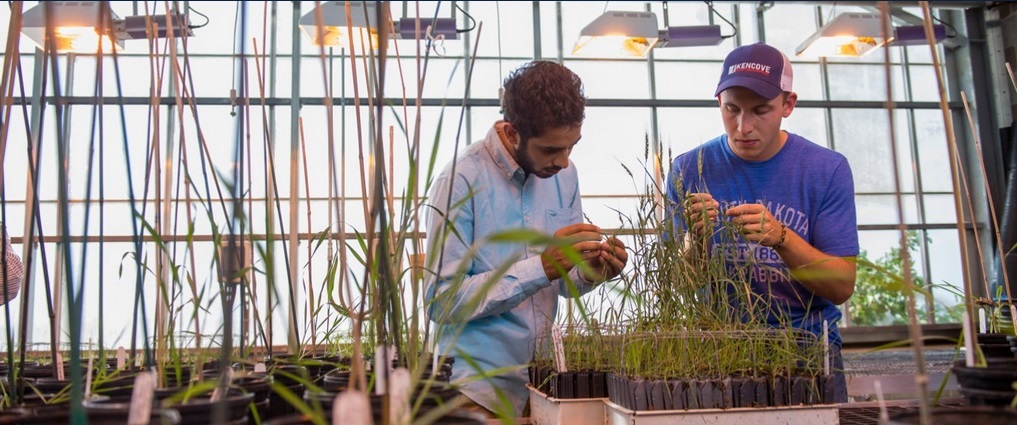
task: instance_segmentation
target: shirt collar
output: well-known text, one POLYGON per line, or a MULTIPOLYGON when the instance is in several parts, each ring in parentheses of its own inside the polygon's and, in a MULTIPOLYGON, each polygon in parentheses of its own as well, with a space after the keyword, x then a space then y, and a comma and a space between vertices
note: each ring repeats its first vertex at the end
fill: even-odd
MULTIPOLYGON (((509 152, 495 130, 493 125, 489 130, 487 135, 483 141, 484 147, 488 152, 501 173, 506 179, 511 180, 518 179, 520 182, 525 180, 526 174, 509 152)), ((502 122, 498 121, 495 125, 502 122)))

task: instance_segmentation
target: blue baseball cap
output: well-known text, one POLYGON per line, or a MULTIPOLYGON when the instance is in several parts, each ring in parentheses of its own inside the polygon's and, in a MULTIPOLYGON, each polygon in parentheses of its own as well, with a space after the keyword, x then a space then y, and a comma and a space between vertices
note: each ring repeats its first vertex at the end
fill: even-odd
POLYGON ((724 61, 723 70, 715 94, 717 96, 726 89, 733 87, 746 87, 766 99, 772 99, 784 92, 791 92, 793 75, 791 65, 787 57, 774 47, 761 43, 756 43, 739 47, 730 52, 724 61))

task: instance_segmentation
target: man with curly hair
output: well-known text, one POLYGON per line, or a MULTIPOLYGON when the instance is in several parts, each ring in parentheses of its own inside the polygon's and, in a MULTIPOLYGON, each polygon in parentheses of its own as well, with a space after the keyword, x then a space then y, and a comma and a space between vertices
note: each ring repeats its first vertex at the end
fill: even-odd
POLYGON ((598 284, 619 275, 628 258, 622 242, 613 237, 603 241, 599 227, 583 222, 577 170, 568 157, 580 139, 586 101, 580 78, 561 64, 539 60, 525 64, 505 79, 502 99, 503 119, 495 122, 483 139, 471 145, 437 177, 428 201, 431 210, 428 221, 428 262, 434 272, 427 280, 426 299, 429 318, 437 324, 438 351, 457 358, 452 380, 462 383, 463 402, 493 418, 495 412, 504 417, 521 417, 528 398, 526 365, 531 361, 535 337, 545 332, 556 316, 559 296, 587 293, 598 284), (567 239, 588 267, 578 267, 558 246, 529 244, 525 241, 491 242, 488 237, 511 229, 531 229, 567 239))

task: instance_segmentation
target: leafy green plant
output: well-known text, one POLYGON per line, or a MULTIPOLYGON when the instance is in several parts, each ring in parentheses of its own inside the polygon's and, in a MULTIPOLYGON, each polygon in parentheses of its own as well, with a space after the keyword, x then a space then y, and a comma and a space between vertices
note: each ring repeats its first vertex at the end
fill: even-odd
MULTIPOLYGON (((870 260, 869 253, 863 249, 857 258, 857 275, 855 291, 849 301, 850 307, 850 325, 857 326, 902 325, 908 323, 907 310, 907 298, 902 278, 902 253, 900 247, 895 246, 888 252, 874 261, 870 260)), ((925 281, 917 271, 912 261, 911 274, 914 278, 914 283, 918 291, 927 295, 934 289, 940 289, 953 295, 958 302, 954 305, 933 310, 935 323, 955 323, 960 322, 963 310, 962 296, 948 285, 933 285, 925 281)), ((920 240, 918 231, 909 230, 906 241, 908 251, 914 259, 920 240)), ((932 241, 925 235, 927 241, 932 241)))

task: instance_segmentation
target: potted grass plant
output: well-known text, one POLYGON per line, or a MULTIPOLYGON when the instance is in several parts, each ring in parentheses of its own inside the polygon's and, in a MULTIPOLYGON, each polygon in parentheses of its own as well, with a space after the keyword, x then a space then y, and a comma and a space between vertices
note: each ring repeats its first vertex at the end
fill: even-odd
MULTIPOLYGON (((371 136, 358 141, 360 152, 369 152, 375 163, 360 159, 360 185, 363 190, 366 225, 345 239, 349 228, 341 224, 306 238, 310 258, 319 253, 317 247, 333 246, 333 234, 338 233, 337 250, 328 253, 326 276, 308 287, 309 301, 307 323, 298 323, 294 287, 273 281, 279 269, 293 265, 294 251, 274 251, 274 244, 255 241, 250 177, 250 144, 242 148, 245 119, 252 116, 253 91, 245 84, 239 92, 237 150, 227 176, 216 171, 200 128, 199 109, 193 103, 187 47, 170 43, 170 52, 153 52, 153 57, 172 70, 153 84, 153 111, 159 111, 158 95, 165 82, 172 79, 178 120, 192 119, 198 126, 200 166, 178 155, 179 172, 154 166, 150 179, 160 215, 155 219, 132 199, 135 245, 128 259, 137 269, 137 300, 128 358, 123 368, 109 367, 104 358, 97 370, 80 367, 80 282, 68 278, 71 304, 71 379, 41 389, 57 395, 46 400, 68 400, 72 423, 80 422, 84 410, 81 375, 100 370, 92 384, 97 393, 120 394, 131 392, 132 377, 154 367, 160 389, 155 392, 175 412, 196 423, 215 418, 232 423, 247 423, 249 412, 267 416, 284 413, 261 409, 269 387, 269 410, 283 402, 312 423, 325 423, 336 392, 323 399, 306 394, 323 394, 324 376, 335 370, 349 371, 348 388, 356 392, 375 391, 393 370, 411 370, 413 397, 403 401, 415 422, 476 423, 476 418, 453 411, 446 401, 455 393, 441 377, 452 362, 429 353, 429 334, 420 299, 421 265, 412 260, 422 252, 419 218, 423 215, 419 193, 426 193, 431 171, 421 164, 435 163, 421 158, 420 116, 412 117, 403 106, 400 123, 416 123, 413 128, 400 127, 412 168, 398 209, 393 201, 398 195, 390 158, 397 153, 382 135, 393 133, 380 122, 388 105, 378 75, 386 75, 388 37, 392 28, 387 3, 378 5, 381 38, 376 48, 351 49, 348 60, 365 65, 366 94, 355 94, 356 101, 371 105, 370 115, 358 127, 371 136), (288 354, 271 353, 273 309, 289 302, 288 354), (213 248, 209 267, 194 259, 204 251, 194 247, 196 227, 210 226, 213 248), (260 277, 267 282, 269 299, 262 311, 254 295, 266 292, 255 285, 260 277), (203 289, 195 271, 206 267, 217 272, 203 289), (185 223, 186 232, 181 236, 169 222, 170 216, 185 223), (209 312, 221 308, 223 326, 205 326, 216 317, 209 312), (188 206, 184 212, 170 210, 172 203, 188 206), (171 190, 172 176, 180 176, 176 190, 171 190), (186 203, 176 196, 186 192, 186 203)), ((240 81, 265 80, 264 58, 255 50, 254 69, 242 65, 240 81)), ((286 232, 273 233, 273 212, 281 211, 279 199, 270 195, 266 203, 268 236, 287 238, 286 232)), ((401 423, 388 408, 375 407, 374 412, 384 423, 401 423)), ((331 85, 325 85, 329 129, 333 128, 331 85)), ((156 150, 149 156, 152 165, 173 156, 156 150)), ((20 14, 13 13, 10 36, 17 40, 20 14)), ((279 190, 273 163, 265 184, 279 190)), ((380 390, 381 407, 393 403, 388 390, 380 390)), ((269 141, 265 141, 265 162, 274 162, 269 141)), ((55 354, 49 360, 53 367, 62 367, 55 354)), ((265 84, 259 83, 260 97, 266 98, 265 84)), ((56 67, 55 50, 46 51, 56 67)), ((112 408, 94 400, 97 409, 112 408)), ((140 203, 149 206, 149 191, 140 203)), ((419 50, 416 60, 427 66, 419 50)), ((100 358, 107 346, 100 341, 100 358)), ((322 70, 327 66, 321 49, 322 70)), ((334 146, 330 129, 328 144, 334 146)))

